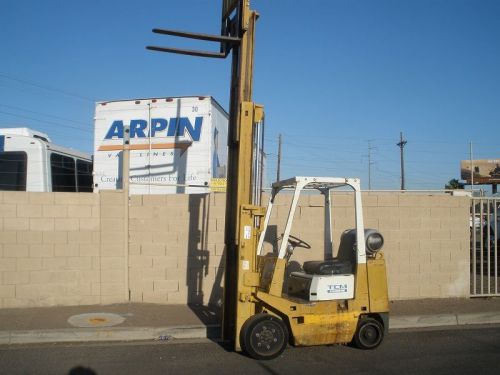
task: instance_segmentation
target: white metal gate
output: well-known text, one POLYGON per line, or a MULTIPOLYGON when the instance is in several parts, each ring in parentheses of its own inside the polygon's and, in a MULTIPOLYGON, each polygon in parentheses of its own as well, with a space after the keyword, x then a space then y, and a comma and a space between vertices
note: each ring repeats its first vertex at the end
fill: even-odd
POLYGON ((486 296, 500 296, 500 264, 499 260, 500 246, 500 198, 471 198, 470 223, 470 237, 471 281, 471 296, 483 297, 486 296))

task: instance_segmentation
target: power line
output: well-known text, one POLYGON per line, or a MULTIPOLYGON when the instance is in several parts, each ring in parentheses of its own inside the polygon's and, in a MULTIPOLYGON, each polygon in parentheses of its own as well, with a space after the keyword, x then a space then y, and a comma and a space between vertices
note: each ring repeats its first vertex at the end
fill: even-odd
POLYGON ((84 122, 66 118, 53 115, 35 111, 19 107, 4 104, 0 104, 0 107, 4 107, 12 109, 26 112, 39 115, 48 117, 64 121, 67 121, 82 125, 89 126, 89 124, 84 122))
POLYGON ((69 125, 57 123, 55 122, 45 120, 41 120, 36 118, 31 117, 17 114, 4 111, 0 111, 0 113, 11 116, 16 117, 32 120, 38 122, 54 125, 65 128, 69 128, 80 131, 89 133, 93 133, 93 131, 92 130, 84 129, 77 127, 69 125))
POLYGON ((0 72, 0 77, 12 81, 20 83, 34 87, 44 90, 49 91, 67 96, 94 103, 95 101, 94 99, 74 93, 63 90, 56 88, 43 85, 12 77, 0 72))

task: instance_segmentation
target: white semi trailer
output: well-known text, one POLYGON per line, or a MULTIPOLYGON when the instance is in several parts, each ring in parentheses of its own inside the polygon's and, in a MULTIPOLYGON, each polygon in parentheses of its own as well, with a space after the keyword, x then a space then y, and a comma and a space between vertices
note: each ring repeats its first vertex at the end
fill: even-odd
POLYGON ((124 144, 124 133, 128 127, 130 131, 130 194, 210 193, 212 187, 225 180, 227 165, 227 139, 228 115, 218 103, 210 96, 194 96, 196 97, 155 98, 100 102, 96 103, 94 149, 94 191, 122 188, 122 159, 124 144))

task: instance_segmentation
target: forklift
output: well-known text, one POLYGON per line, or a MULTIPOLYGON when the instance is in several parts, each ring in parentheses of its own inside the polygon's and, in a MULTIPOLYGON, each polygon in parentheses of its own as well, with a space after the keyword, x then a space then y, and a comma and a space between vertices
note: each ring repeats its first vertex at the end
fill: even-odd
MULTIPOLYGON (((385 262, 381 250, 385 240, 377 230, 364 228, 360 184, 358 178, 306 177, 296 177, 273 183, 267 210, 247 207, 241 219, 242 227, 242 247, 256 249, 254 259, 242 259, 240 269, 244 276, 239 290, 249 288, 250 293, 240 293, 239 302, 254 304, 254 313, 250 316, 238 316, 239 343, 242 350, 255 359, 271 359, 281 354, 289 342, 296 346, 304 346, 352 343, 362 349, 373 349, 380 345, 388 328, 388 301, 385 262), (355 217, 354 229, 347 229, 341 234, 337 255, 321 260, 304 262, 300 271, 291 272, 285 281, 285 271, 296 249, 312 249, 310 244, 290 234, 301 193, 305 191, 316 191, 325 196, 324 210, 325 226, 325 254, 331 254, 332 241, 331 192, 335 189, 348 189, 352 192, 355 217), (293 194, 283 234, 278 239, 281 243, 277 252, 264 254, 264 243, 276 196, 285 190, 292 190, 293 194), (257 227, 252 225, 262 215, 261 225, 257 227), (258 236, 251 236, 252 231, 256 231, 258 236), (282 292, 286 280, 287 290, 282 292)), ((322 218, 306 218, 320 222, 322 218)))
POLYGON ((360 182, 358 178, 296 177, 274 183, 267 208, 261 205, 262 187, 262 163, 257 162, 261 155, 259 148, 263 144, 264 107, 252 101, 255 27, 259 14, 250 8, 250 0, 222 0, 221 35, 205 34, 167 29, 153 29, 153 33, 219 43, 219 51, 207 51, 151 46, 145 48, 155 51, 213 58, 225 58, 232 54, 228 141, 228 168, 225 225, 225 264, 222 339, 234 350, 243 352, 255 359, 271 359, 280 355, 289 343, 298 346, 341 344, 352 344, 363 349, 373 349, 380 345, 388 328, 389 310, 385 261, 381 249, 385 240, 378 231, 364 228, 362 208, 360 182), (296 249, 312 248, 307 242, 290 234, 301 191, 318 191, 325 196, 325 251, 331 254, 331 211, 330 192, 334 189, 350 189, 354 195, 355 227, 344 231, 339 242, 337 256, 325 256, 322 260, 304 262, 300 271, 291 272, 285 281, 287 266, 296 249), (276 253, 264 254, 264 244, 275 198, 279 193, 290 189, 294 192, 284 232, 278 239, 280 249, 276 253), (287 290, 282 290, 286 280, 287 290))

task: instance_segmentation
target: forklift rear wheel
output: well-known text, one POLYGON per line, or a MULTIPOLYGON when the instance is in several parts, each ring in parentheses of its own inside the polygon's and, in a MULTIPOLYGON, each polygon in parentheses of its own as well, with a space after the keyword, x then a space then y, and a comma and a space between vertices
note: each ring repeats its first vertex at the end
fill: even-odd
POLYGON ((283 321, 279 318, 270 314, 260 313, 249 318, 242 326, 240 334, 240 344, 242 349, 251 357, 255 359, 264 360, 276 358, 283 352, 287 345, 289 337, 288 329, 283 321))
POLYGON ((361 318, 353 340, 355 346, 361 349, 374 349, 380 345, 383 339, 384 335, 384 329, 381 323, 377 320, 373 318, 361 318))

